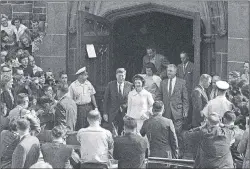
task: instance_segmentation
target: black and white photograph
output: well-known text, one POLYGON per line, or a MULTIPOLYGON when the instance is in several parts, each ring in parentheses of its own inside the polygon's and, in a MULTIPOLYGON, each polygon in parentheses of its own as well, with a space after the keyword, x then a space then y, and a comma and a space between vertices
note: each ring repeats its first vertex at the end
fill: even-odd
POLYGON ((249 82, 250 30, 250 0, 60 0, 8 1, 0 0, 1 29, 0 88, 0 169, 81 169, 98 168, 105 169, 136 168, 153 169, 157 168, 234 169, 250 169, 249 110, 250 86, 249 82))

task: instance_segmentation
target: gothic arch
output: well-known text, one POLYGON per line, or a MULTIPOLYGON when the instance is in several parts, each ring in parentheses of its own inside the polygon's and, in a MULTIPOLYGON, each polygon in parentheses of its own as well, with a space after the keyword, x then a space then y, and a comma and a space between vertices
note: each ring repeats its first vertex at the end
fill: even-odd
POLYGON ((112 22, 123 17, 125 17, 132 16, 149 12, 159 12, 168 14, 181 17, 190 19, 194 19, 195 13, 195 12, 186 11, 181 9, 171 8, 173 7, 164 6, 152 3, 144 3, 146 4, 134 5, 136 6, 126 7, 122 8, 108 11, 102 15, 104 17, 112 22))

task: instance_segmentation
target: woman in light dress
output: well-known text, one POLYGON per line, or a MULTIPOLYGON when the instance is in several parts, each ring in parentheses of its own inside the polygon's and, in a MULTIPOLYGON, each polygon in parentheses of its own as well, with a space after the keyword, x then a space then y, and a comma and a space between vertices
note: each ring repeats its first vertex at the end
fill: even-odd
POLYGON ((154 101, 154 100, 151 93, 144 89, 145 83, 145 81, 143 77, 139 75, 135 75, 133 78, 133 83, 135 88, 128 94, 128 107, 126 116, 135 119, 137 122, 137 132, 139 133, 144 121, 149 118, 149 117, 151 114, 152 108, 154 101))

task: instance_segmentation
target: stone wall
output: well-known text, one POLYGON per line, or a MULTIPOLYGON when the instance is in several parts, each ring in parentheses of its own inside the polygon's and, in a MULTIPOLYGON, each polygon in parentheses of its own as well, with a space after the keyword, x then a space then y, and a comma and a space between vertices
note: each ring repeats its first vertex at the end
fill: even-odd
POLYGON ((249 29, 250 23, 249 19, 250 12, 250 8, 249 1, 237 1, 239 2, 233 1, 229 1, 228 4, 228 19, 229 17, 228 24, 228 50, 227 71, 229 72, 235 70, 241 71, 242 70, 244 61, 248 60, 249 62, 249 53, 250 55, 249 48, 249 35, 250 27, 249 29))
POLYGON ((47 9, 47 5, 46 1, 1 1, 0 9, 1 13, 1 14, 5 14, 11 19, 18 17, 18 18, 22 19, 22 23, 28 27, 29 28, 31 28, 31 24, 30 20, 33 20, 46 21, 47 17, 46 15, 47 9))
POLYGON ((39 65, 46 71, 49 70, 53 71, 57 76, 60 71, 65 71, 66 69, 66 58, 67 44, 66 40, 67 34, 67 1, 63 2, 57 1, 55 2, 47 1, 47 25, 48 23, 47 33, 43 40, 43 42, 40 46, 40 49, 37 55, 39 65))

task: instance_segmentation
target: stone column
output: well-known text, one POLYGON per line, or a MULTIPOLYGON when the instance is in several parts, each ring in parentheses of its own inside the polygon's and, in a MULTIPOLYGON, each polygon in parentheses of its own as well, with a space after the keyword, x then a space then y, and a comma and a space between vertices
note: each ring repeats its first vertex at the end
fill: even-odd
MULTIPOLYGON (((40 63, 40 66, 43 67, 44 71, 48 71, 49 69, 55 73, 56 75, 61 71, 65 71, 66 69, 66 54, 67 26, 67 1, 62 2, 58 1, 46 1, 43 3, 47 3, 47 25, 48 23, 47 33, 43 40, 43 44, 41 44, 39 51, 35 57, 37 58, 37 62, 40 63)), ((42 0, 38 2, 42 3, 42 0)))
POLYGON ((249 2, 245 1, 228 1, 228 50, 227 71, 229 72, 235 70, 240 71, 243 69, 243 65, 244 61, 249 60, 249 29, 250 31, 249 25, 249 21, 250 7, 249 2))

